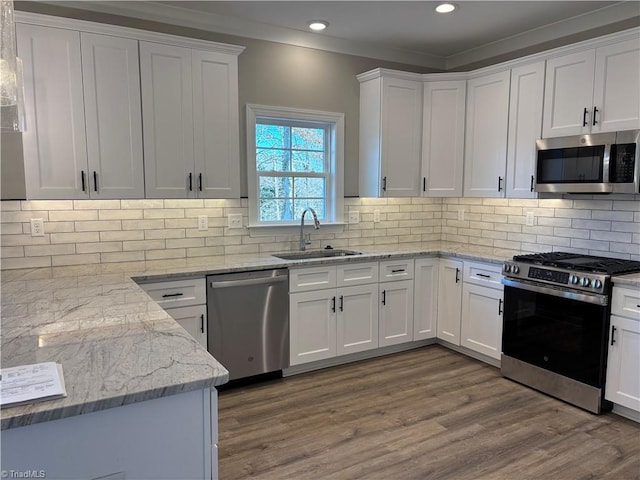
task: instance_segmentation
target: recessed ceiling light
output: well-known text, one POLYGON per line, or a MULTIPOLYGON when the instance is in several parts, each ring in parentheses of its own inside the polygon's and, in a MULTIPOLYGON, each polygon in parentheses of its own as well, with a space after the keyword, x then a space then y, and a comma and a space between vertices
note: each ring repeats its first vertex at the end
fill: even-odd
POLYGON ((329 24, 327 21, 320 20, 316 20, 314 21, 310 21, 308 24, 310 29, 316 31, 321 31, 327 28, 329 24))
POLYGON ((438 5, 434 10, 438 13, 448 13, 453 12, 456 8, 456 6, 452 4, 448 3, 443 3, 438 5))

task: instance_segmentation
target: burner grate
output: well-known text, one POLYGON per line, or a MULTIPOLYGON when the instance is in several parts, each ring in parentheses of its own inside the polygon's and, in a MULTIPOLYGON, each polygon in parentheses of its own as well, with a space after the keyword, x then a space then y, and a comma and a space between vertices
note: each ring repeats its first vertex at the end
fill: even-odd
POLYGON ((513 257, 514 261, 519 261, 525 263, 532 263, 547 266, 579 271, 601 273, 611 275, 640 272, 640 262, 636 261, 595 256, 586 255, 564 252, 550 252, 546 253, 542 253, 519 255, 513 257))

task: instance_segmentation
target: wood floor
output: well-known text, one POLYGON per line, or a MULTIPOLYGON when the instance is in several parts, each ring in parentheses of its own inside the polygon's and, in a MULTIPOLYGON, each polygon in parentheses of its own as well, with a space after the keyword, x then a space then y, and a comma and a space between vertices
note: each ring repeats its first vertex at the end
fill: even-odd
POLYGON ((439 346, 430 346, 412 351, 221 392, 219 399, 219 480, 254 479, 286 480, 362 479, 373 480, 429 479, 440 480, 452 479, 559 480, 598 479, 624 480, 640 478, 640 429, 637 424, 610 413, 596 416, 503 378, 497 369, 439 346))

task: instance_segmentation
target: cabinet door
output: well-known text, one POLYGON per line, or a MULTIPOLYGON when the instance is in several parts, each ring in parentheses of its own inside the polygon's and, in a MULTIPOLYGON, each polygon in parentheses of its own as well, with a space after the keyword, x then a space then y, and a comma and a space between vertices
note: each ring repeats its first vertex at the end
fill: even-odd
POLYGON ((336 357, 336 289, 331 289, 290 294, 290 366, 328 358, 336 357))
POLYGON ((151 198, 184 198, 195 195, 197 180, 194 176, 193 137, 193 107, 191 53, 190 49, 140 41, 140 58, 142 97, 145 180, 146 197, 151 198))
POLYGON ((379 346, 382 347, 412 341, 413 335, 413 280, 405 280, 401 281, 384 283, 379 285, 380 293, 379 339, 379 346))
POLYGON ((419 178, 420 152, 422 133, 421 129, 422 117, 422 83, 393 78, 383 78, 382 87, 381 166, 383 181, 383 195, 390 197, 410 197, 419 195, 419 178))
POLYGON ((450 260, 442 259, 439 261, 438 292, 437 337, 455 345, 460 345, 460 330, 461 310, 462 288, 462 262, 450 260))
POLYGON ((140 82, 138 56, 138 42, 134 40, 86 33, 81 33, 83 79, 89 178, 90 197, 99 199, 144 198, 144 182, 142 144, 142 126, 140 96, 140 82))
POLYGON ((378 348, 378 285, 373 283, 368 285, 354 286, 337 289, 337 354, 342 355, 378 348))
POLYGON ((593 91, 593 81, 595 61, 595 50, 590 50, 548 60, 546 64, 543 123, 543 138, 585 134, 590 132, 593 91))
POLYGON ((27 199, 88 199, 87 168, 87 155, 83 98, 80 34, 69 30, 21 24, 16 24, 18 54, 23 59, 24 75, 26 131, 22 133, 25 168, 27 199))
POLYGON ((636 320, 620 317, 613 315, 611 319, 610 346, 609 345, 605 395, 605 399, 640 412, 640 372, 638 368, 640 361, 640 322, 636 320))
POLYGON ((470 80, 467 84, 467 114, 465 132, 465 151, 464 196, 473 197, 500 197, 504 196, 509 105, 509 94, 510 72, 506 71, 470 80))
POLYGON ((596 51, 593 105, 595 118, 595 123, 592 118, 592 132, 604 132, 636 129, 640 128, 640 42, 636 39, 599 48, 596 51))
POLYGON ((199 197, 210 198, 240 198, 239 148, 238 86, 237 57, 214 52, 192 50, 194 134, 195 177, 194 184, 199 197))
POLYGON ((443 82, 432 82, 424 84, 422 163, 422 188, 423 196, 436 197, 462 196, 463 176, 464 140, 466 85, 466 81, 447 81, 443 82))
POLYGON ((438 267, 439 263, 437 258, 415 259, 414 284, 414 323, 413 340, 422 340, 436 337, 437 306, 438 284, 438 267))
POLYGON ((465 283, 463 289, 463 295, 461 325, 461 345, 475 351, 496 359, 501 359, 503 290, 496 289, 465 283))
POLYGON ((207 326, 206 305, 193 306, 167 309, 167 313, 170 315, 191 335, 206 349, 207 347, 207 326))
POLYGON ((534 185, 534 179, 536 163, 536 146, 535 141, 541 136, 542 122, 542 111, 544 87, 544 75, 545 63, 541 61, 533 64, 515 68, 511 70, 511 77, 509 111, 509 123, 507 153, 507 164, 506 195, 510 198, 535 198, 534 185))

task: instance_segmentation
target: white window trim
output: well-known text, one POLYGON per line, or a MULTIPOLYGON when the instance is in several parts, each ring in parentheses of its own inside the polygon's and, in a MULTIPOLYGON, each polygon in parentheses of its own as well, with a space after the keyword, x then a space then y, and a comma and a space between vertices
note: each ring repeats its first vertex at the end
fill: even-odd
POLYGON ((247 163, 249 222, 249 227, 263 229, 271 228, 276 229, 290 228, 294 226, 299 226, 299 219, 287 223, 275 224, 259 223, 258 218, 258 197, 255 134, 256 124, 256 118, 263 117, 283 118, 287 119, 329 123, 333 125, 331 151, 333 161, 330 166, 331 171, 329 176, 333 198, 327 202, 328 207, 327 216, 329 220, 325 220, 322 224, 331 225, 342 225, 344 213, 344 114, 340 113, 251 104, 247 104, 246 109, 247 163))

